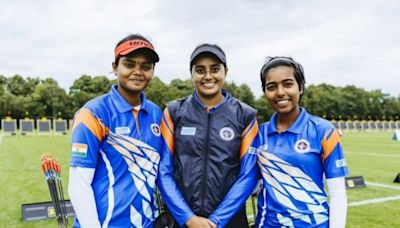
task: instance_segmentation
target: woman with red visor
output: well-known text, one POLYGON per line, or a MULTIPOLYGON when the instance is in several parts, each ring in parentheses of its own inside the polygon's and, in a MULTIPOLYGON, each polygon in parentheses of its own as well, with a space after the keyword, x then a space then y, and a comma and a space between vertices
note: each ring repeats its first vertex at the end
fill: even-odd
POLYGON ((154 73, 155 63, 159 61, 159 57, 150 41, 140 35, 129 35, 120 41, 115 48, 115 60, 112 64, 113 71, 117 78, 118 84, 113 86, 108 93, 87 102, 75 115, 73 122, 69 186, 69 195, 76 214, 74 227, 151 227, 158 213, 155 201, 155 183, 160 157, 159 153, 162 140, 159 126, 162 113, 159 107, 151 101, 147 100, 143 92, 153 77, 154 73))

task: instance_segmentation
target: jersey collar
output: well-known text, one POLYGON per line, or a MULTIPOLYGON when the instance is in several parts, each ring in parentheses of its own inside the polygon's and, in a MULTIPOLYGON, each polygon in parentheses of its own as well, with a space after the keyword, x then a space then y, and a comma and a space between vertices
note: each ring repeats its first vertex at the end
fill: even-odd
MULTIPOLYGON (((126 101, 118 91, 118 85, 113 85, 111 89, 110 94, 112 101, 118 112, 122 113, 126 112, 131 111, 135 108, 134 107, 126 101)), ((141 101, 141 105, 140 110, 144 110, 147 111, 147 100, 143 92, 141 92, 140 97, 141 101)))
MULTIPOLYGON (((292 125, 286 132, 290 132, 296 134, 301 134, 303 131, 305 127, 309 116, 306 110, 302 107, 300 109, 300 114, 292 125)), ((277 114, 278 113, 274 113, 269 122, 268 129, 269 134, 278 132, 276 124, 277 114)))

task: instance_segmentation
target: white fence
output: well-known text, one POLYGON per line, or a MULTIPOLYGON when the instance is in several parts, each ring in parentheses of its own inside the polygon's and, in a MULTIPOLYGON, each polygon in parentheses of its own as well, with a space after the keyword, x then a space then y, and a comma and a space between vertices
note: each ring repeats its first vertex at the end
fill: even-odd
POLYGON ((360 131, 386 131, 399 130, 400 128, 400 121, 382 121, 378 120, 376 121, 368 120, 370 121, 365 120, 361 120, 361 121, 357 120, 349 121, 351 120, 345 121, 341 120, 337 121, 335 120, 330 121, 334 124, 336 128, 341 130, 360 131))

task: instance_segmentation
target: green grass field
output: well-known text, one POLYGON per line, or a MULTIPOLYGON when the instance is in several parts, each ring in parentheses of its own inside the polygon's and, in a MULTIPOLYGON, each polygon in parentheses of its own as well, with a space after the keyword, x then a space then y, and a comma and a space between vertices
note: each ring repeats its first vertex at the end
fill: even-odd
MULTIPOLYGON (((345 132, 342 139, 344 149, 351 176, 363 176, 367 184, 366 188, 348 190, 348 200, 349 204, 347 222, 347 227, 400 227, 399 213, 400 209, 400 199, 378 203, 369 203, 359 206, 351 206, 357 202, 386 197, 400 196, 400 184, 392 181, 400 170, 400 142, 391 141, 392 132, 369 132, 365 133, 351 132, 345 132), (371 185, 367 183, 389 185, 389 187, 371 185)), ((12 137, 6 136, 1 139, 0 148, 0 184, 1 188, 0 201, 0 227, 56 227, 58 223, 54 220, 35 222, 22 222, 21 204, 51 201, 47 185, 41 170, 40 156, 44 153, 51 153, 57 157, 63 168, 62 175, 65 195, 67 192, 68 168, 69 154, 69 136, 63 136, 24 136, 16 136, 12 137)), ((250 199, 248 205, 248 213, 252 215, 250 199)))

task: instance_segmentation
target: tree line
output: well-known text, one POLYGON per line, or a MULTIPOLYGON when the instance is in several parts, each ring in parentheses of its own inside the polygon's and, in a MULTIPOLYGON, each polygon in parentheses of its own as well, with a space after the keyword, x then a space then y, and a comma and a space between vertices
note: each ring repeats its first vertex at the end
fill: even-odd
MULTIPOLYGON (((53 78, 40 79, 15 75, 11 77, 0 76, 0 119, 4 119, 7 115, 17 119, 26 118, 43 118, 41 117, 71 119, 76 111, 88 101, 93 98, 108 92, 110 88, 117 81, 109 79, 105 76, 97 76, 83 75, 74 81, 68 92, 61 88, 53 78)), ((338 87, 326 84, 307 86, 300 103, 311 113, 328 119, 345 120, 398 120, 400 113, 400 97, 393 97, 378 90, 369 91, 351 85, 343 87, 338 87)), ((191 80, 174 79, 169 84, 161 81, 159 77, 155 77, 145 92, 148 98, 163 108, 167 102, 193 93, 194 87, 191 80)), ((271 117, 273 110, 268 104, 264 96, 256 98, 250 88, 245 84, 238 85, 233 82, 227 82, 224 87, 235 97, 257 109, 259 114, 259 122, 265 122, 271 117)))

